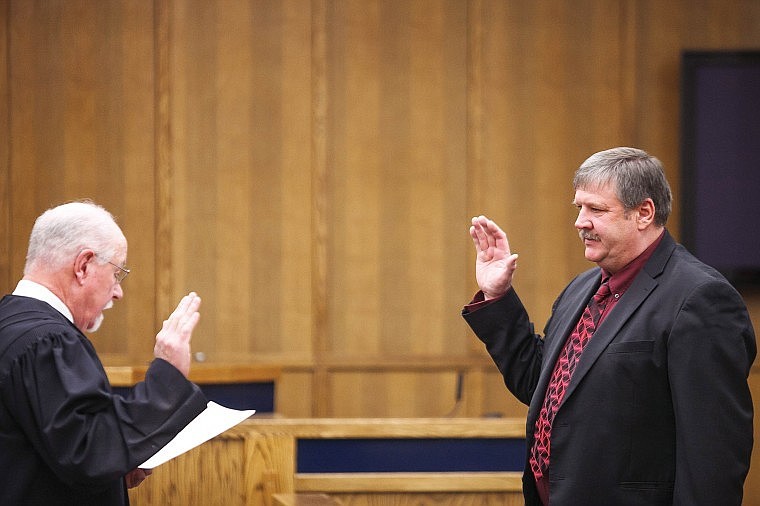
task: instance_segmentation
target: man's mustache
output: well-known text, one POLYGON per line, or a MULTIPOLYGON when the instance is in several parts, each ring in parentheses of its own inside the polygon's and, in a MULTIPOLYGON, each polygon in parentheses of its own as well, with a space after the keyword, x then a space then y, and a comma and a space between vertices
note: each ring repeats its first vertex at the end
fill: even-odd
POLYGON ((579 237, 583 240, 587 240, 598 241, 600 240, 599 236, 590 232, 586 230, 580 230, 578 233, 579 237))

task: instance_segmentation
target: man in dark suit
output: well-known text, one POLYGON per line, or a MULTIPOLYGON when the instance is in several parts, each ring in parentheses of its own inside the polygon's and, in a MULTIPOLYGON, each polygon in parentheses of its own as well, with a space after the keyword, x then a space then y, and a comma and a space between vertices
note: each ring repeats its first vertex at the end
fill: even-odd
POLYGON ((194 292, 184 297, 156 337, 153 359, 144 381, 135 386, 128 398, 113 394, 107 376, 91 342, 82 332, 95 332, 103 319, 103 311, 123 297, 121 282, 130 271, 125 266, 128 242, 108 211, 89 202, 71 202, 46 211, 34 223, 23 277, 12 294, 0 299, 0 470, 0 505, 121 505, 129 502, 126 488, 138 485, 150 473, 137 467, 154 454, 206 407, 207 400, 198 387, 189 381, 191 333, 198 322, 200 299, 194 292))
POLYGON ((476 276, 480 290, 462 315, 487 348, 511 392, 529 407, 527 418, 527 451, 523 487, 526 504, 559 506, 694 505, 740 506, 753 443, 753 408, 747 378, 756 353, 755 336, 747 310, 739 294, 718 272, 697 260, 671 237, 664 227, 671 210, 671 192, 659 160, 636 148, 616 148, 591 155, 576 172, 573 183, 578 216, 575 225, 585 248, 585 258, 598 266, 576 277, 556 299, 542 337, 534 334, 531 322, 511 283, 518 262, 502 229, 484 216, 473 218, 470 233, 477 251, 476 276))

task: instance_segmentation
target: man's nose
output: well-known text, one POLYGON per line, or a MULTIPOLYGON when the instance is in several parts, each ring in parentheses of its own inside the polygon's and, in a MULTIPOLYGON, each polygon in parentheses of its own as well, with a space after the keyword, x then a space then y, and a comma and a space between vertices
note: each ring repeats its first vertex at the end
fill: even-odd
POLYGON ((591 222, 589 218, 588 219, 583 209, 580 209, 574 225, 578 229, 591 228, 591 222))

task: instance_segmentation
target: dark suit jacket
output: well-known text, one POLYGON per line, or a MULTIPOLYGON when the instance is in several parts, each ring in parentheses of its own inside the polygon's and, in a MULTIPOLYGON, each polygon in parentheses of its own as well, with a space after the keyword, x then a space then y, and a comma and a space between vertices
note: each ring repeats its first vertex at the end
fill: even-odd
MULTIPOLYGON (((581 358, 553 424, 549 476, 551 506, 700 505, 740 505, 753 442, 753 408, 747 378, 756 353, 755 335, 745 305, 736 290, 717 272, 696 259, 666 233, 660 245, 592 337, 581 358)), ((562 346, 600 282, 600 268, 594 268, 576 277, 557 298, 542 338, 534 334, 525 309, 513 289, 503 298, 475 311, 462 313, 468 323, 485 344, 511 392, 529 407, 526 427, 528 456, 533 442, 533 431, 552 370, 562 346)), ((526 505, 540 505, 527 457, 523 480, 526 505)))

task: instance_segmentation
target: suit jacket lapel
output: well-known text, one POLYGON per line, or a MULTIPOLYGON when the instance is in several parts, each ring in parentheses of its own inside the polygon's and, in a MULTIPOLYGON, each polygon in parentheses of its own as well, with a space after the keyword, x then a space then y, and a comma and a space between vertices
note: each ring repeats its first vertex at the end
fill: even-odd
POLYGON ((582 354, 564 397, 562 404, 569 398, 597 360, 617 334, 621 328, 634 312, 646 299, 658 284, 657 278, 662 272, 667 261, 676 245, 674 241, 666 231, 666 235, 645 266, 636 276, 633 282, 615 306, 596 330, 582 354))
POLYGON ((528 417, 530 424, 536 419, 542 406, 547 387, 560 353, 568 337, 575 327, 589 300, 600 284, 600 270, 595 275, 575 290, 566 294, 567 300, 557 307, 556 312, 552 317, 562 324, 552 333, 554 337, 544 349, 544 363, 535 392, 532 399, 528 417))

